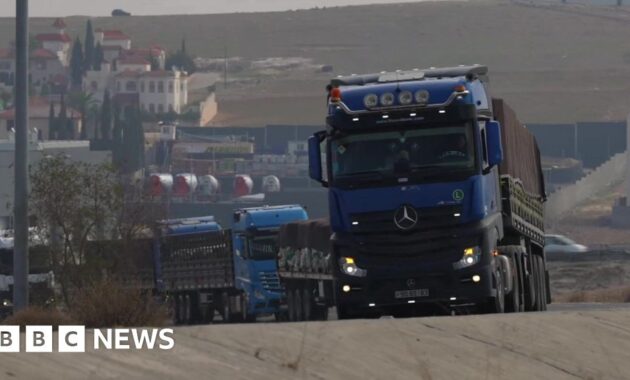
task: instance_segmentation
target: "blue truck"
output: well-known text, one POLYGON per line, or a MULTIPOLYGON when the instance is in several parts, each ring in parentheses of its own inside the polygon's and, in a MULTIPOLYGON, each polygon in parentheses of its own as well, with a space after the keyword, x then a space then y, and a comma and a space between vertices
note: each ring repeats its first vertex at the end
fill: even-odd
MULTIPOLYGON (((328 188, 331 239, 326 249, 333 256, 327 271, 304 282, 308 293, 321 304, 335 305, 340 319, 373 315, 405 313, 426 308, 450 311, 471 310, 490 312, 545 310, 550 300, 549 281, 544 251, 543 205, 546 198, 537 142, 504 101, 490 97, 488 89, 488 70, 485 66, 475 65, 336 77, 329 83, 327 127, 309 138, 310 177, 328 188)), ((312 306, 295 304, 293 314, 304 319, 304 311, 312 306)), ((295 294, 305 294, 300 287, 295 294)))
POLYGON ((164 295, 172 306, 174 323, 181 324, 212 322, 216 310, 225 322, 240 321, 253 321, 259 315, 274 314, 281 318, 284 293, 278 278, 276 266, 276 236, 281 225, 290 222, 307 219, 307 213, 301 206, 292 205, 235 209, 232 230, 225 230, 211 217, 176 219, 161 221, 151 242, 153 269, 146 271, 144 283, 155 288, 160 295, 164 295))

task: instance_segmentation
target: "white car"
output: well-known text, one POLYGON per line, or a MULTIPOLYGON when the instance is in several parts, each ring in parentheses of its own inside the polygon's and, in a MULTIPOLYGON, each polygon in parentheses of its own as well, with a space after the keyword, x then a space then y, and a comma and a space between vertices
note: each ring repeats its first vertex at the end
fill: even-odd
POLYGON ((545 252, 549 254, 558 253, 580 253, 587 252, 589 249, 585 246, 577 243, 565 236, 561 235, 545 235, 545 252))

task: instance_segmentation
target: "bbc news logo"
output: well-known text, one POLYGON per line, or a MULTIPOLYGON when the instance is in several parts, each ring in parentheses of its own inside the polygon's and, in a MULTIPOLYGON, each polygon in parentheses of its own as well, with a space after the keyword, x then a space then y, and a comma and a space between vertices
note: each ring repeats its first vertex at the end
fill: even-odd
MULTIPOLYGON (((26 326, 24 337, 24 346, 25 352, 40 353, 49 353, 55 351, 63 353, 81 353, 86 351, 86 344, 91 343, 94 350, 139 350, 143 349, 154 350, 171 350, 175 347, 174 333, 173 329, 131 329, 127 328, 105 329, 93 329, 93 340, 87 343, 85 326, 59 326, 56 340, 53 331, 53 326, 41 326, 26 326)), ((21 352, 21 335, 19 326, 0 326, 0 353, 12 353, 21 352)))

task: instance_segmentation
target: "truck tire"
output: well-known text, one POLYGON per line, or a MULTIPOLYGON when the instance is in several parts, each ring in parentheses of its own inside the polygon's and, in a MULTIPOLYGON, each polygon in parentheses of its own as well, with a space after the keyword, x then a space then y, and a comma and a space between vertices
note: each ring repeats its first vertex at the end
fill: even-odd
POLYGON ((299 322, 304 320, 302 293, 299 288, 295 288, 297 289, 294 289, 294 294, 295 316, 295 320, 299 322))
POLYGON ((181 324, 181 314, 180 305, 181 301, 179 296, 175 295, 172 295, 171 298, 172 298, 171 303, 171 313, 173 321, 174 324, 177 325, 181 324))
POLYGON ((290 322, 295 322, 296 320, 296 314, 293 289, 289 288, 286 292, 287 296, 288 320, 290 322))
POLYGON ((501 273, 501 270, 497 268, 493 276, 494 278, 494 284, 496 291, 496 295, 488 300, 484 308, 484 312, 489 314, 500 313, 505 313, 505 289, 503 281, 503 277, 501 273))
POLYGON ((184 324, 190 324, 191 322, 191 303, 190 296, 186 294, 180 295, 181 299, 181 303, 180 301, 181 309, 181 314, 180 312, 181 319, 181 323, 184 324))
POLYGON ((510 294, 506 295, 505 304, 505 311, 509 313, 519 312, 520 308, 520 298, 519 274, 518 269, 515 258, 514 257, 510 260, 513 270, 512 278, 507 280, 512 282, 512 290, 510 294))
MULTIPOLYGON (((524 291, 525 307, 525 311, 535 311, 537 306, 536 302, 537 298, 537 276, 538 278, 536 267, 537 269, 537 261, 533 255, 530 254, 526 256, 526 260, 527 260, 523 269, 527 269, 528 275, 524 277, 524 282, 526 285, 524 291)), ((523 273, 525 274, 525 270, 523 273)))
POLYGON ((221 313, 224 323, 231 323, 232 321, 232 311, 231 311, 229 295, 225 291, 222 295, 221 302, 221 313))
POLYGON ((523 311, 523 281, 523 272, 520 264, 525 251, 523 247, 519 245, 511 245, 509 246, 504 246, 498 247, 500 254, 509 257, 510 261, 512 276, 512 292, 506 295, 505 304, 505 312, 518 312, 523 311))
POLYGON ((256 316, 251 314, 249 314, 248 301, 246 294, 243 294, 240 296, 241 300, 241 318, 243 322, 247 323, 251 323, 256 321, 256 316))
POLYGON ((538 256, 535 255, 531 257, 534 262, 534 269, 535 267, 534 273, 536 273, 535 280, 536 278, 536 303, 533 311, 543 311, 542 289, 540 287, 541 283, 540 274, 540 261, 538 256))
POLYGON ((546 278, 546 274, 544 262, 543 257, 539 256, 536 256, 538 261, 538 265, 539 273, 538 277, 539 281, 539 311, 547 311, 547 303, 546 278))
POLYGON ((312 295, 311 290, 307 285, 303 290, 302 305, 303 303, 303 318, 306 322, 313 319, 313 314, 312 295))

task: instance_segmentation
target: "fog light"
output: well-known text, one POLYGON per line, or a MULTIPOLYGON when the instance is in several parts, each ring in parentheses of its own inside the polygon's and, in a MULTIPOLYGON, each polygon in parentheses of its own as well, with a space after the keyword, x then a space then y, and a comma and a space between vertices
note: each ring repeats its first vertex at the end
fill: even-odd
POLYGON ((476 283, 480 282, 481 279, 479 275, 473 275, 472 277, 472 281, 476 283))
POLYGON ((348 292, 350 292, 351 288, 349 285, 343 285, 342 290, 347 293, 348 292))
POLYGON ((375 307, 375 303, 371 303, 370 302, 369 307, 375 307))

